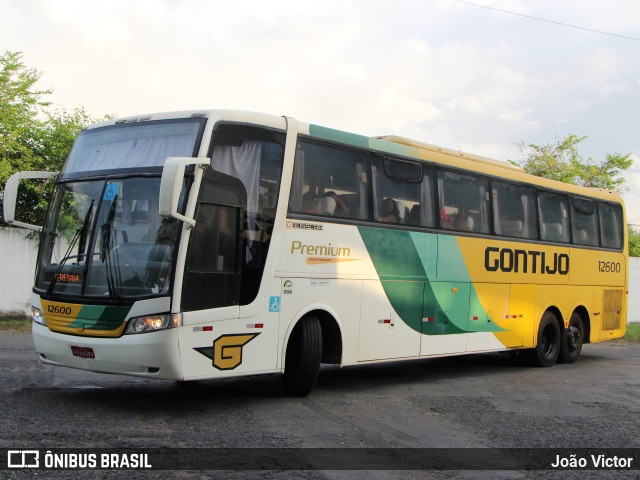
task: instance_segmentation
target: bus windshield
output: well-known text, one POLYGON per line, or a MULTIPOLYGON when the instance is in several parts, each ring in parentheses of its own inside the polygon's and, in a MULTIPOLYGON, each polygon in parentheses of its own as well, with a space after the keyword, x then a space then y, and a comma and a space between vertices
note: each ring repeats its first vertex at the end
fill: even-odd
POLYGON ((49 295, 77 297, 97 297, 103 300, 121 301, 127 298, 169 294, 172 261, 179 228, 176 220, 160 217, 158 207, 159 177, 144 178, 106 179, 60 183, 56 189, 43 230, 35 286, 49 295))
POLYGON ((183 156, 190 157, 196 154, 196 148, 204 126, 205 119, 196 118, 176 120, 126 124, 102 127, 83 131, 78 137, 62 171, 62 178, 77 178, 81 175, 127 170, 134 168, 137 170, 162 167, 168 156, 183 156))
POLYGON ((155 121, 122 120, 113 125, 87 129, 78 136, 60 175, 43 228, 37 266, 35 289, 45 296, 60 296, 72 299, 90 298, 97 301, 124 302, 137 298, 168 294, 171 287, 171 272, 179 228, 176 220, 159 216, 158 195, 162 169, 167 157, 196 156, 206 121, 205 117, 155 121))

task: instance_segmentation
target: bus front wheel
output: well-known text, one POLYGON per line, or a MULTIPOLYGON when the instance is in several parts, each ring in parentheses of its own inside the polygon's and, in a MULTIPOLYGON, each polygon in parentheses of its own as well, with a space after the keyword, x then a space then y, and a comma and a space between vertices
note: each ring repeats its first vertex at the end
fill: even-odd
POLYGON ((285 392, 292 396, 303 397, 308 395, 315 384, 319 371, 322 354, 322 332, 319 319, 314 315, 307 315, 295 326, 288 343, 285 361, 285 369, 283 377, 283 384, 285 392))

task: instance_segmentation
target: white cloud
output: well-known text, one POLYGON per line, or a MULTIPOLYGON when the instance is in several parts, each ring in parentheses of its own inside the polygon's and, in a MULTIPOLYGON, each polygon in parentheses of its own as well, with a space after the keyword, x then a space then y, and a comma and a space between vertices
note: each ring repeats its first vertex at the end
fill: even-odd
MULTIPOLYGON (((590 136, 589 148, 582 156, 600 158, 606 151, 640 151, 637 120, 640 103, 637 57, 637 42, 564 27, 445 0, 366 0, 313 2, 302 0, 215 2, 208 0, 59 0, 4 0, 0 40, 5 49, 24 52, 25 64, 43 71, 41 87, 54 87, 53 102, 69 108, 80 104, 96 116, 110 113, 122 115, 206 107, 237 108, 292 115, 304 120, 371 135, 398 134, 449 147, 504 159, 517 155, 514 145, 521 140, 545 143, 568 132, 590 136)), ((550 1, 484 0, 485 5, 514 12, 622 34, 640 30, 640 4, 635 0, 617 0, 615 8, 594 0, 550 1)), ((640 212, 640 203, 630 197, 629 210, 640 212)), ((629 179, 640 178, 634 171, 629 179)))

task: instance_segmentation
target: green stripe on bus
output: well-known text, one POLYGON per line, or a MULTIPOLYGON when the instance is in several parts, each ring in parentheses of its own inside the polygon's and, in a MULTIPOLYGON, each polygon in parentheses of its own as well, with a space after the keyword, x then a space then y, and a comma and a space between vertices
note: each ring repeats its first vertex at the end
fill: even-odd
POLYGON ((312 136, 321 139, 354 146, 365 149, 369 149, 369 138, 365 136, 359 135, 316 125, 309 125, 309 131, 312 136))
POLYGON ((127 306, 111 306, 89 305, 84 305, 81 309, 76 320, 68 325, 68 327, 89 329, 90 330, 115 330, 120 327, 130 311, 131 307, 127 306))
MULTIPOLYGON (((469 306, 482 306, 467 269, 455 237, 451 236, 367 227, 357 227, 376 270, 387 298, 402 321, 415 331, 431 335, 453 334, 471 332, 489 332, 504 331, 494 321, 469 324, 469 306), (423 322, 423 316, 439 318, 437 322, 423 322), (462 302, 458 299, 460 295, 470 303, 462 302), (439 266, 444 272, 437 272, 439 266)), ((488 317, 487 311, 482 312, 488 317)))

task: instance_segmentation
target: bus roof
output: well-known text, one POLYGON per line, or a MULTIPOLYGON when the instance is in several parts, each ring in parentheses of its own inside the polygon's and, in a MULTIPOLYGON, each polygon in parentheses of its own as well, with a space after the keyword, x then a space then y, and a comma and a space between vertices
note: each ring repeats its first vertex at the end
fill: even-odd
MULTIPOLYGON (((312 137, 367 149, 384 154, 398 155, 494 176, 506 178, 556 190, 623 203, 621 197, 617 192, 596 188, 582 187, 528 174, 520 167, 501 161, 473 154, 458 151, 395 135, 376 136, 370 137, 303 122, 298 122, 299 132, 308 134, 312 137)), ((284 116, 237 110, 215 109, 195 110, 157 113, 110 119, 87 127, 89 129, 103 126, 157 120, 184 118, 214 118, 218 121, 225 121, 263 125, 273 128, 286 129, 286 120, 284 116)))
POLYGON ((520 172, 524 172, 523 168, 508 163, 477 155, 462 152, 433 145, 419 141, 398 136, 390 135, 385 136, 375 137, 375 138, 398 144, 404 145, 431 152, 442 153, 489 165, 496 167, 514 170, 520 172))

